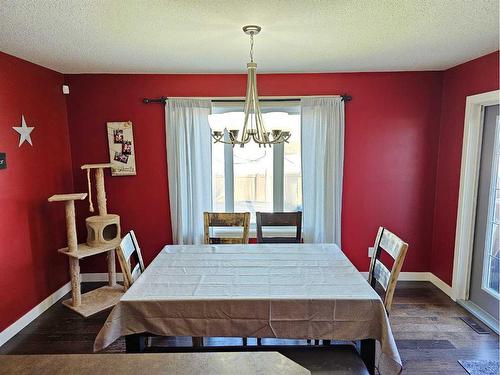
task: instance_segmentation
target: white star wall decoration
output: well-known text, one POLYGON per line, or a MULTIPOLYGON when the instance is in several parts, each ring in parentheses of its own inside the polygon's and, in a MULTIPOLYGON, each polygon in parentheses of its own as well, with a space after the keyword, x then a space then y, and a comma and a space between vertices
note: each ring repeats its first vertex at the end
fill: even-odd
POLYGON ((20 127, 14 127, 12 128, 20 134, 19 144, 19 148, 26 140, 30 145, 33 145, 32 142, 30 134, 34 129, 34 127, 28 127, 25 120, 24 115, 22 115, 22 123, 20 127))

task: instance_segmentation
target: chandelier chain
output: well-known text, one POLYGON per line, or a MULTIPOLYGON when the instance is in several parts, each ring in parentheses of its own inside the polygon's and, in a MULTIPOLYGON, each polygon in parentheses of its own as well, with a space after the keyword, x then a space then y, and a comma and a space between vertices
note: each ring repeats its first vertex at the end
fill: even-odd
POLYGON ((251 33, 250 36, 250 58, 251 62, 254 62, 254 58, 253 60, 254 54, 254 33, 251 33))

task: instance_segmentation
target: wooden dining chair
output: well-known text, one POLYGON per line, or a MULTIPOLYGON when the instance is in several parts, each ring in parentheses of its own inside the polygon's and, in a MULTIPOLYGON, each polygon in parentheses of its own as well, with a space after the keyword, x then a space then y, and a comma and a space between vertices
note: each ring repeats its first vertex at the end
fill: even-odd
POLYGON ((145 269, 141 253, 134 231, 132 230, 126 234, 121 241, 117 252, 120 265, 122 270, 125 289, 129 288, 145 269))
MULTIPOLYGON (((301 210, 296 212, 256 212, 257 239, 257 243, 300 243, 302 240, 302 214, 301 210), (263 227, 285 227, 283 226, 296 227, 295 236, 291 237, 291 236, 286 237, 280 236, 265 237, 263 234, 263 227)), ((262 339, 257 337, 257 345, 262 345, 262 339)))
POLYGON ((379 283, 385 292, 384 303, 385 308, 388 314, 391 310, 392 302, 398 278, 400 272, 407 252, 408 244, 384 227, 379 227, 378 233, 374 245, 374 252, 371 259, 368 281, 373 288, 379 283), (383 250, 393 258, 394 262, 390 271, 380 260, 380 259, 383 250))
MULTIPOLYGON (((249 236, 250 214, 249 212, 241 213, 222 213, 204 212, 204 244, 248 244, 249 236), (214 227, 242 227, 243 231, 241 237, 218 237, 210 236, 210 228, 214 227)), ((193 337, 193 346, 198 347, 203 347, 203 337, 193 337)), ((243 345, 246 346, 247 342, 247 338, 243 338, 243 345)))
POLYGON ((257 243, 300 243, 302 239, 302 214, 301 210, 296 212, 256 212, 257 236, 257 243), (293 237, 263 237, 263 227, 278 227, 282 226, 296 227, 295 236, 293 237))
MULTIPOLYGON (((372 255, 368 279, 369 284, 375 289, 378 282, 385 292, 384 305, 388 315, 391 309, 393 297, 397 282, 408 248, 408 244, 384 227, 379 227, 374 246, 374 251, 372 255), (383 250, 393 258, 394 262, 390 272, 380 259, 383 250)), ((330 345, 331 340, 323 340, 323 344, 330 345)), ((319 340, 315 340, 315 344, 319 344, 319 340)))
POLYGON ((248 244, 249 234, 250 214, 249 212, 241 213, 218 213, 204 212, 204 244, 248 244), (243 229, 242 236, 238 237, 216 237, 210 236, 210 227, 242 227, 243 229))

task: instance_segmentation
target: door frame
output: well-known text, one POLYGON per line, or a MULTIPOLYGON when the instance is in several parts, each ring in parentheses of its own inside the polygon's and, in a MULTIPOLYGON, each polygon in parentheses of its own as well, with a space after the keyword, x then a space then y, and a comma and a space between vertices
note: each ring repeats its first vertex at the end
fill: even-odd
POLYGON ((484 111, 485 107, 500 104, 500 90, 496 90, 466 97, 466 104, 461 165, 460 183, 456 230, 452 287, 452 300, 469 300, 470 282, 475 224, 479 175, 482 141, 484 111))

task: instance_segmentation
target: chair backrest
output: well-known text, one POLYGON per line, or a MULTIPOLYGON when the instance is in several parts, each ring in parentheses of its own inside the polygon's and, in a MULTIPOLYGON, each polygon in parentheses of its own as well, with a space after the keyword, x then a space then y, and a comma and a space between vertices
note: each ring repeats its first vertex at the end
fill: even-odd
POLYGON ((301 210, 296 212, 272 212, 274 213, 260 212, 256 212, 257 236, 257 243, 301 243, 302 227, 302 214, 301 210), (275 236, 271 237, 264 237, 262 228, 265 226, 292 226, 296 227, 296 233, 294 237, 279 237, 275 236))
POLYGON ((247 244, 249 237, 250 212, 240 213, 214 213, 204 212, 204 244, 247 244), (243 227, 243 232, 241 237, 214 237, 210 236, 210 227, 243 227))
POLYGON ((118 257, 123 275, 125 288, 128 289, 144 270, 145 269, 141 253, 134 231, 130 230, 122 239, 118 248, 118 257), (133 259, 134 263, 131 263, 133 259))
POLYGON ((381 285, 385 292, 384 305, 388 314, 391 309, 393 297, 399 274, 403 264, 408 248, 408 244, 384 227, 379 227, 378 232, 374 246, 374 252, 372 256, 371 261, 368 281, 371 286, 375 288, 377 282, 381 285), (383 250, 387 253, 394 259, 394 262, 391 271, 381 262, 380 257, 383 250))

